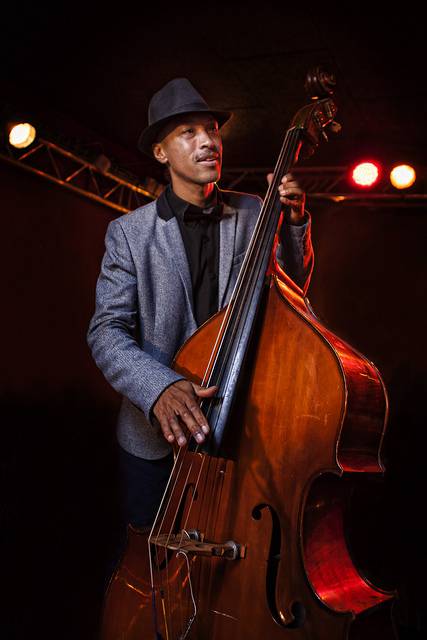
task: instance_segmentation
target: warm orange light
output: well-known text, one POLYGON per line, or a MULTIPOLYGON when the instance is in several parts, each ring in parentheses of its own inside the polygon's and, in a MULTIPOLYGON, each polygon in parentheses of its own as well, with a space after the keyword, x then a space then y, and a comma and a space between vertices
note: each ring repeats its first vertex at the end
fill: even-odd
POLYGON ((34 140, 36 136, 36 130, 31 124, 27 123, 19 123, 12 127, 9 133, 9 143, 13 146, 17 148, 24 148, 30 145, 34 140))
POLYGON ((415 170, 409 165, 398 165, 393 168, 390 174, 390 180, 393 186, 398 189, 404 189, 410 187, 415 182, 416 176, 415 170))
POLYGON ((352 170, 352 179, 355 184, 359 186, 371 186, 378 180, 379 174, 379 166, 373 162, 364 162, 359 164, 352 170))

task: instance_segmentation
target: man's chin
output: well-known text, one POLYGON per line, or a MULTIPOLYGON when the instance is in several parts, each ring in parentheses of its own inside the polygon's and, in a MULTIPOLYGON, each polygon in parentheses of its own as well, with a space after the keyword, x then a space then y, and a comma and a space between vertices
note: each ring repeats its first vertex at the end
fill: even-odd
POLYGON ((202 180, 204 184, 205 183, 217 182, 220 178, 221 172, 221 168, 217 166, 213 167, 201 167, 201 171, 198 172, 198 178, 202 180))

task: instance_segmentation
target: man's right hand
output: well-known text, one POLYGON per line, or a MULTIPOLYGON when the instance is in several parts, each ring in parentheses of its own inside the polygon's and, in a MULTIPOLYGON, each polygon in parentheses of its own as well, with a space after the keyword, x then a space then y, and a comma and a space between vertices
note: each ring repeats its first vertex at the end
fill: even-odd
POLYGON ((171 443, 176 440, 179 446, 184 446, 187 440, 181 427, 178 418, 183 422, 199 444, 205 440, 205 435, 209 433, 208 423, 199 406, 198 397, 205 398, 214 396, 218 389, 218 386, 204 387, 186 380, 179 380, 168 387, 159 397, 153 408, 153 413, 159 422, 165 438, 171 443))

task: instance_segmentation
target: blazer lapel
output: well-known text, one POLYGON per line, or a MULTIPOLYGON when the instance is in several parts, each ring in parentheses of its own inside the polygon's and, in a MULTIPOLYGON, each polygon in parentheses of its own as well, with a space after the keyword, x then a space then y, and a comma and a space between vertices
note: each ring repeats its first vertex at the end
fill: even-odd
POLYGON ((173 256, 173 266, 178 272, 184 287, 187 305, 187 310, 196 328, 197 326, 193 311, 193 298, 191 276, 187 256, 178 223, 175 217, 167 221, 160 220, 160 227, 163 233, 166 253, 170 256, 173 256))
POLYGON ((237 210, 224 202, 223 212, 224 218, 220 223, 220 240, 219 263, 219 288, 218 286, 219 309, 222 308, 225 295, 231 272, 234 255, 234 248, 237 220, 237 210))
MULTIPOLYGON (((159 214, 159 220, 165 243, 165 249, 168 254, 173 254, 175 259, 174 264, 178 271, 184 287, 189 314, 196 328, 197 326, 193 311, 193 298, 191 276, 187 256, 178 223, 174 215, 165 204, 165 196, 163 192, 157 201, 157 210, 159 214)), ((232 269, 237 220, 237 209, 223 201, 223 218, 220 222, 219 272, 218 295, 218 309, 222 308, 232 269)))

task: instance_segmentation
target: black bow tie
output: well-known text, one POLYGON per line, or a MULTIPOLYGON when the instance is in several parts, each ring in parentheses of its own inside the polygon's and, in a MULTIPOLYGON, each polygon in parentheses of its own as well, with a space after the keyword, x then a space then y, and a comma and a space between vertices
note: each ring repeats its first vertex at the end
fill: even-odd
POLYGON ((207 207, 205 210, 194 205, 189 206, 184 213, 184 222, 195 221, 211 222, 220 220, 222 216, 222 204, 218 203, 209 211, 210 207, 207 207))

